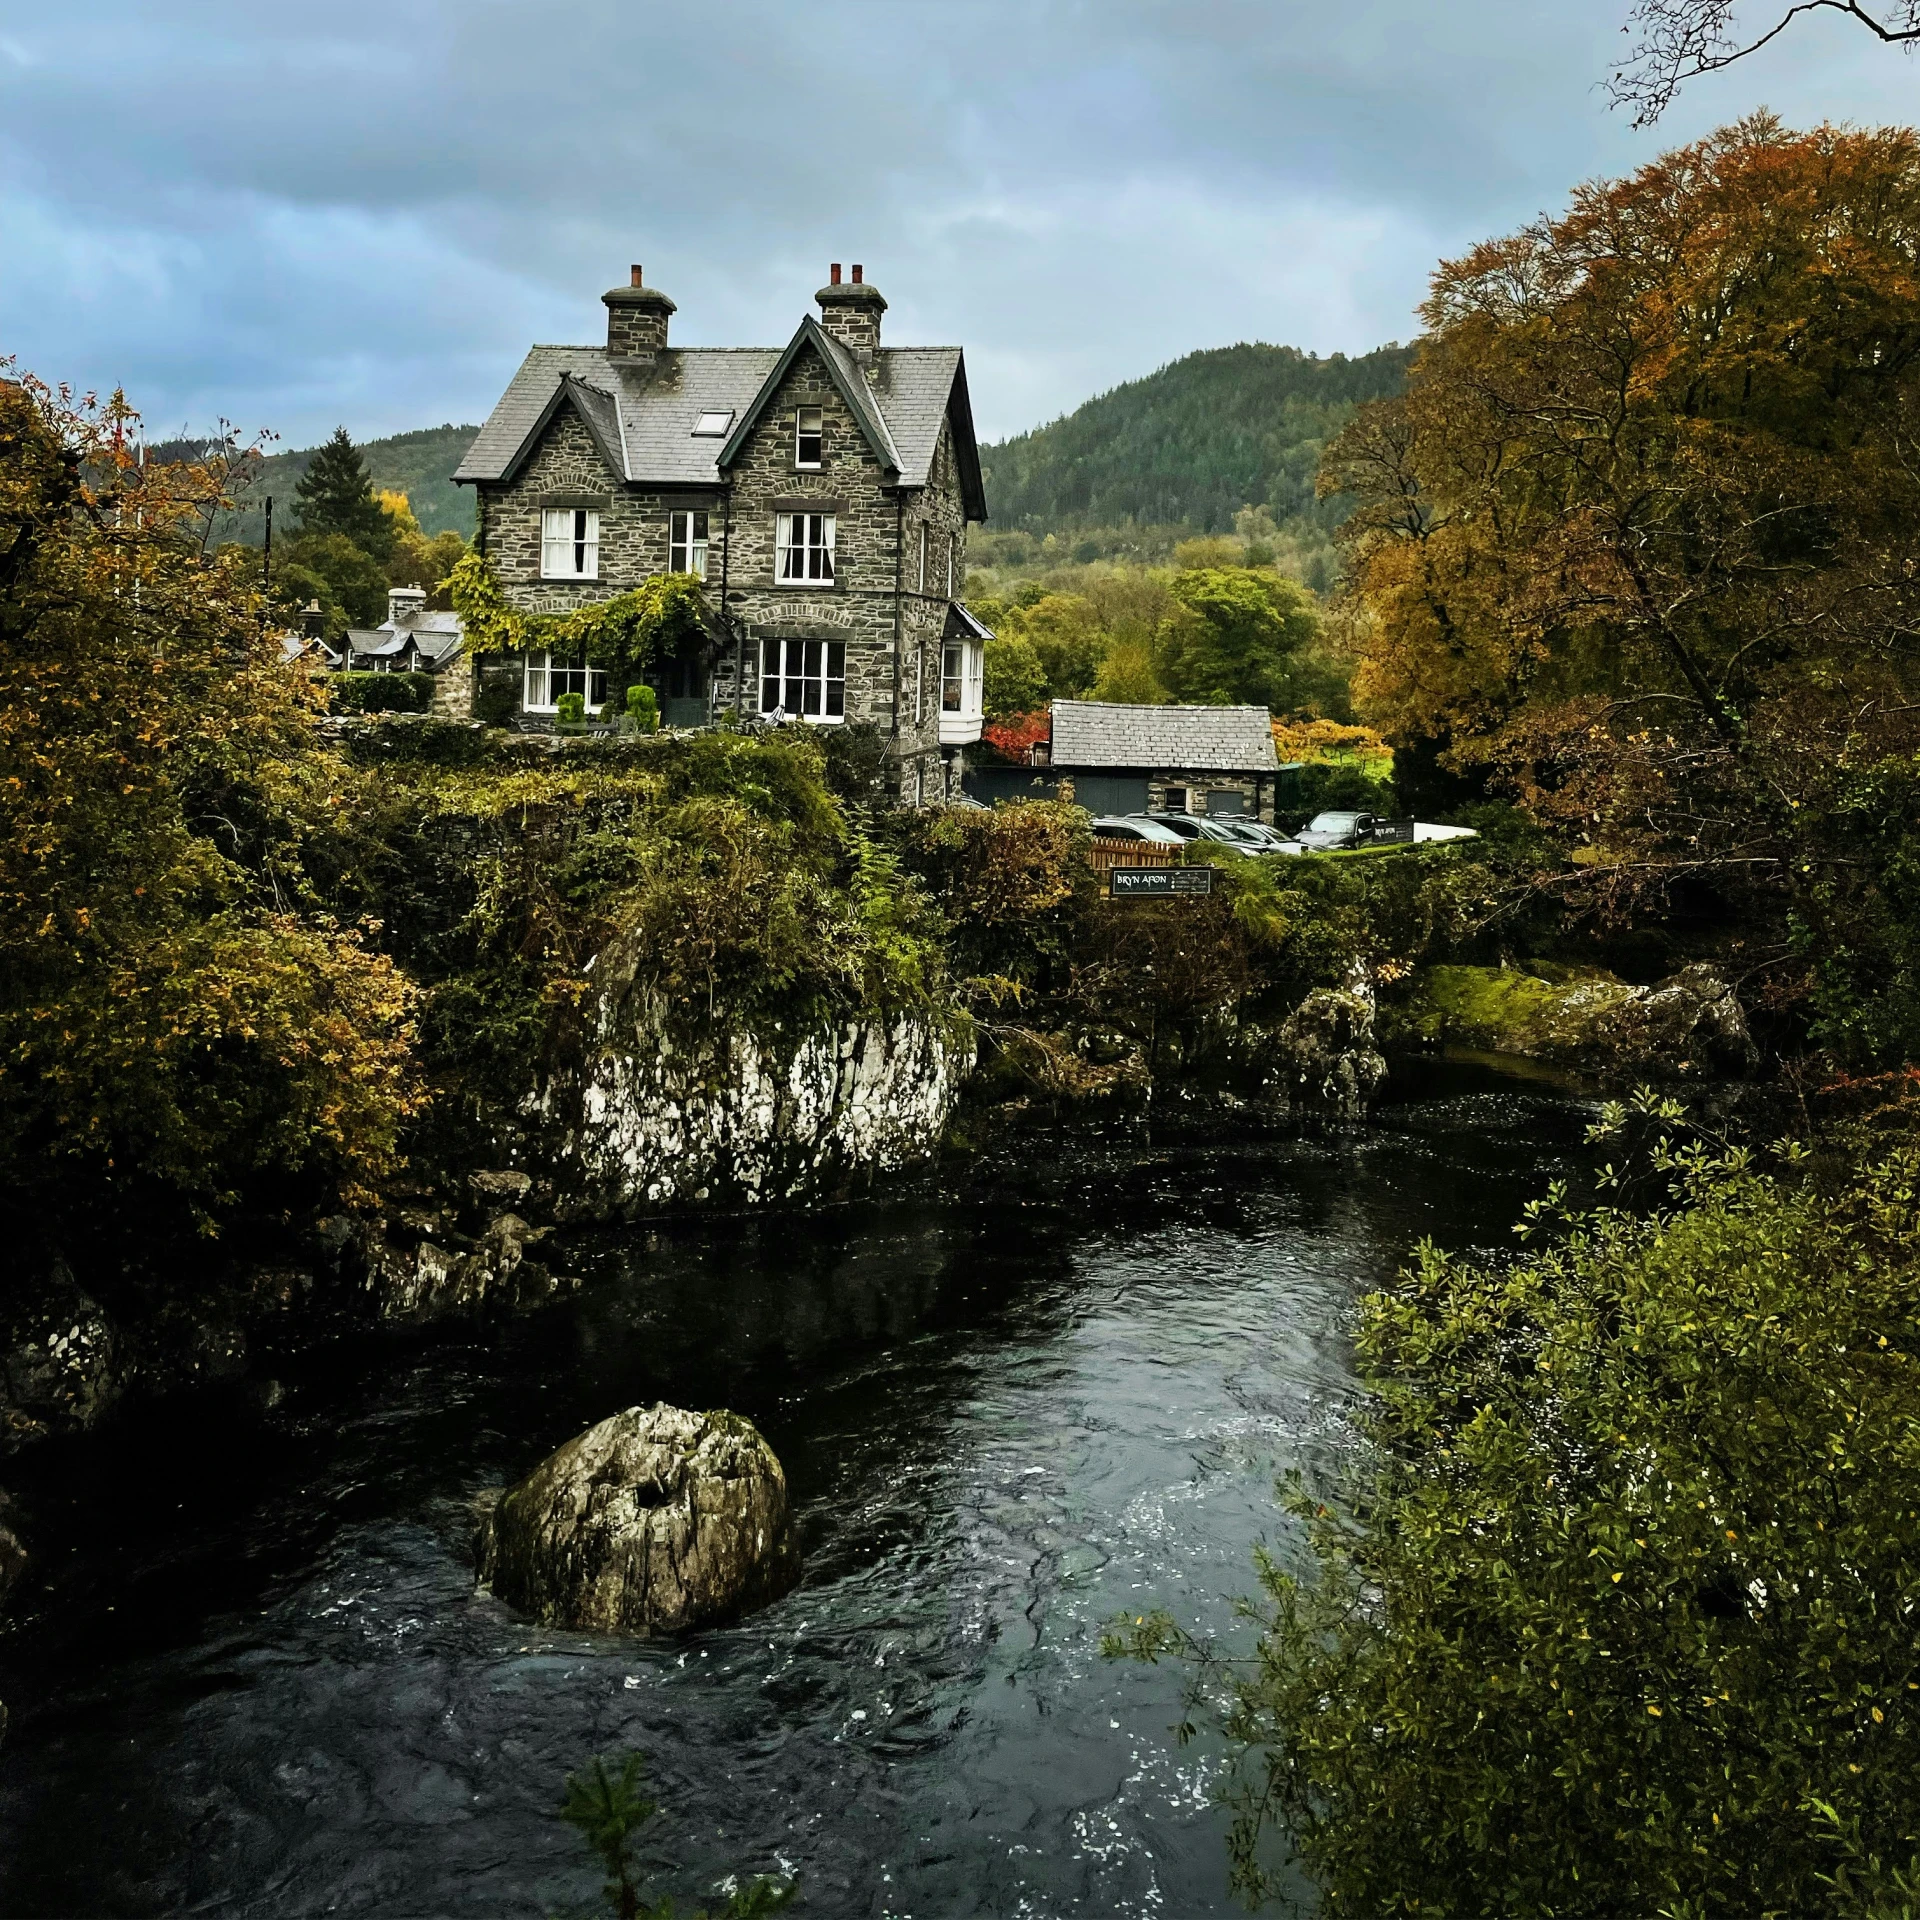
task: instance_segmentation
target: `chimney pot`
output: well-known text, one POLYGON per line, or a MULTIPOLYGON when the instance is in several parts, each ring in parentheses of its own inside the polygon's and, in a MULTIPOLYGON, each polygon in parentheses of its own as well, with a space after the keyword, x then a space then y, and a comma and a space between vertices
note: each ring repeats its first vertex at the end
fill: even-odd
POLYGON ((852 283, 858 285, 863 283, 863 266, 859 263, 854 263, 852 267, 852 283))
POLYGON ((837 285, 841 284, 842 270, 841 263, 835 262, 830 264, 830 284, 837 285))
POLYGON ((635 288, 643 286, 643 274, 641 264, 636 263, 630 266, 630 285, 635 288))

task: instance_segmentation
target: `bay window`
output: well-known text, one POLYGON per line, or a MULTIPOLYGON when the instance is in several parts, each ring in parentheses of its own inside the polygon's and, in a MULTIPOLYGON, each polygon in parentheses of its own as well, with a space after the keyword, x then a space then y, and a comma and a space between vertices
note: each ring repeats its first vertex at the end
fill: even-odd
POLYGON ((831 724, 845 718, 845 644, 839 641, 787 639, 762 641, 760 650, 761 712, 831 724))
POLYGON ((834 556, 836 520, 833 514, 809 513, 777 514, 776 519, 776 578, 780 583, 831 585, 835 578, 834 556))
POLYGON ((542 577, 548 579, 598 579, 599 512, 583 508, 549 508, 542 511, 542 577))
POLYGON ((704 510, 674 511, 670 516, 670 545, 669 572, 704 577, 706 573, 709 538, 709 514, 704 510))
POLYGON ((522 706, 526 712, 549 713, 557 711, 560 697, 567 693, 580 693, 589 713, 595 712, 608 699, 608 675, 604 669, 588 666, 582 657, 552 654, 544 651, 527 654, 522 706))

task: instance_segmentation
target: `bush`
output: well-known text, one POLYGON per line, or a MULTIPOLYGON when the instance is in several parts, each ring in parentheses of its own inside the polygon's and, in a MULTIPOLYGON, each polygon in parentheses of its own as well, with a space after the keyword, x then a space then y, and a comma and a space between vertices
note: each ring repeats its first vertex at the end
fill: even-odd
MULTIPOLYGON (((1368 1453, 1335 1498, 1293 1497, 1319 1566, 1308 1578, 1261 1559, 1267 1601, 1256 1661, 1234 1684, 1230 1726, 1254 1764, 1233 1844, 1242 1889, 1265 1890, 1261 1828, 1282 1819, 1330 1914, 1620 1916, 1909 1915, 1920 1868, 1920 1680, 1914 1665, 1914 1597, 1920 1590, 1920 1155, 1909 1149, 1828 1193, 1787 1167, 1769 1178, 1739 1155, 1659 1154, 1679 1204, 1650 1218, 1619 1209, 1558 1218, 1559 1245, 1512 1269, 1423 1250, 1400 1283, 1363 1303, 1358 1349, 1368 1453)), ((1179 1637, 1162 1616, 1126 1630, 1117 1643, 1151 1658, 1179 1637)))
POLYGON ((431 674, 348 671, 328 675, 327 685, 331 710, 336 713, 366 713, 389 712, 426 713, 430 707, 434 681, 431 674))

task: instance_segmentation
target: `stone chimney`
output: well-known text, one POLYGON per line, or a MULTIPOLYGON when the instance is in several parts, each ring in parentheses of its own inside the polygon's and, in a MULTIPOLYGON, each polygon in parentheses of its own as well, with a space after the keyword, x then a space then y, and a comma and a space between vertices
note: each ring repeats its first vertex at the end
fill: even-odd
POLYGON ((843 282, 840 262, 831 264, 829 283, 815 295, 821 311, 821 327, 849 348, 862 363, 869 365, 880 344, 881 317, 888 305, 876 287, 864 282, 862 264, 853 264, 850 281, 843 282))
POLYGON ((669 319, 676 305, 660 290, 644 287, 641 264, 633 264, 630 270, 630 285, 611 289, 602 296, 608 311, 607 353, 615 359, 649 359, 667 347, 669 319))
POLYGON ((398 631, 413 627, 424 610, 427 596, 422 586, 390 587, 388 598, 388 622, 398 631))

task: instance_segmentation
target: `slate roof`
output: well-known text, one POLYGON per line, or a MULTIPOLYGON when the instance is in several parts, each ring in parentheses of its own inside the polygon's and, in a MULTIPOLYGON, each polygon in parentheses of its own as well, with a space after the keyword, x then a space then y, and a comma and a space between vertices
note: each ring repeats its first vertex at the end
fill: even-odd
POLYGON ((1051 707, 1051 764, 1058 769, 1109 769, 1267 773, 1278 767, 1267 708, 1256 706, 1161 706, 1055 700, 1051 707))
POLYGON ((410 624, 396 627, 391 620, 372 630, 349 629, 346 639, 346 652, 353 659, 399 656, 416 644, 422 660, 435 669, 459 654, 464 640, 464 626, 458 613, 444 610, 422 611, 410 624))
POLYGON ((667 349, 648 362, 611 357, 603 347, 536 346, 531 350, 452 476, 459 484, 510 480, 561 404, 576 404, 615 471, 635 485, 720 485, 725 465, 791 360, 808 344, 815 345, 881 461, 909 488, 926 485, 942 422, 950 409, 955 413, 962 482, 972 516, 984 520, 985 510, 961 348, 881 348, 870 373, 809 315, 785 349, 667 349), (730 412, 734 424, 727 436, 694 436, 701 413, 730 412))

